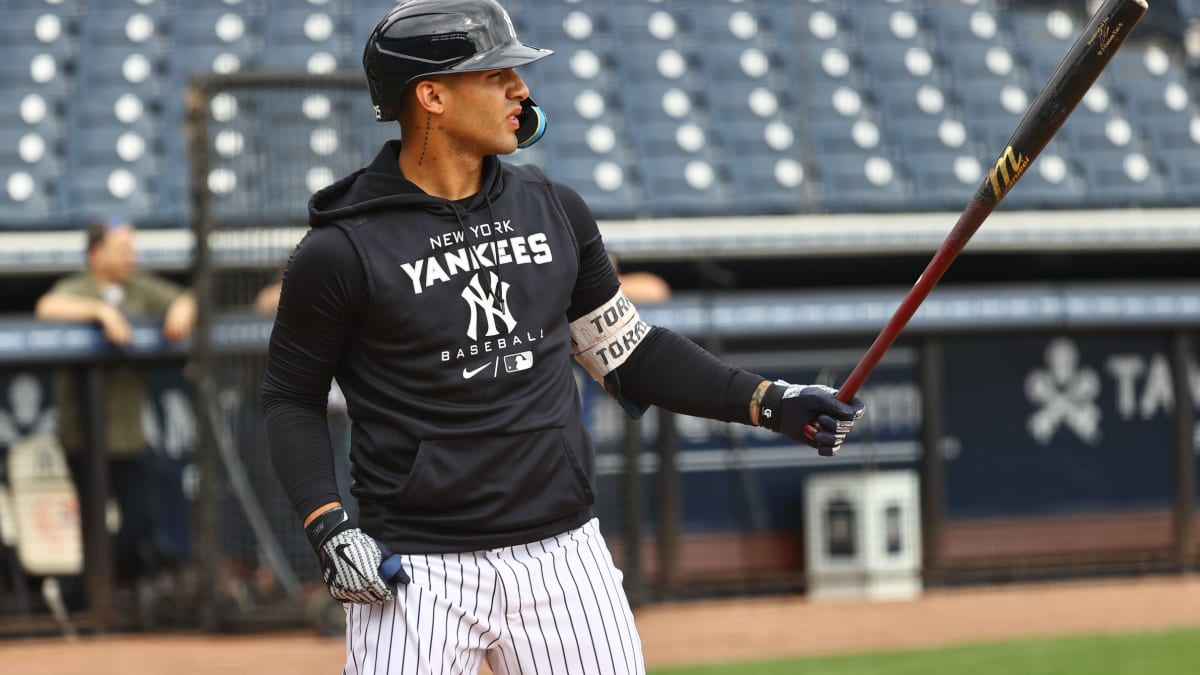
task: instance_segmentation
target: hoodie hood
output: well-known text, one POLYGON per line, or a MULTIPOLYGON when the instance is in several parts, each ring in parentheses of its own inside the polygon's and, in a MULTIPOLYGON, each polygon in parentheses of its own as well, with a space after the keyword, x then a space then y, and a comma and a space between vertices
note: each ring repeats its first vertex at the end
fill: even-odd
POLYGON ((345 218, 362 216, 374 212, 419 209, 442 215, 452 215, 464 208, 468 213, 488 207, 489 201, 497 199, 503 189, 503 174, 500 161, 493 155, 484 157, 481 190, 473 196, 455 202, 428 194, 403 176, 397 164, 401 145, 401 140, 392 140, 385 143, 371 164, 316 192, 309 200, 309 220, 312 227, 328 225, 345 218))

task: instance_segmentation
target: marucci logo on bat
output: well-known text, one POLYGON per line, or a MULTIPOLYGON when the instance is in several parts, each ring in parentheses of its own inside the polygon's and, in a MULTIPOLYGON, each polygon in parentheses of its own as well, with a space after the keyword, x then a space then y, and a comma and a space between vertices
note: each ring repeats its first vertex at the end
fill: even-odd
POLYGON ((1030 158, 1015 152, 1011 145, 1006 147, 1005 151, 997 160, 988 175, 989 180, 993 189, 994 197, 997 201, 1004 196, 1023 173, 1030 163, 1030 158))

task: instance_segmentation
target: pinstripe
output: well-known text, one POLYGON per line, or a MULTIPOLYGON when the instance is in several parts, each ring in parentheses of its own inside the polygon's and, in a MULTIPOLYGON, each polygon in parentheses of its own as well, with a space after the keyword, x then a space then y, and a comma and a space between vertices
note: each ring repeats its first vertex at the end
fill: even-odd
MULTIPOLYGON (((519 577, 512 563, 517 561, 513 557, 513 560, 504 562, 511 575, 517 598, 517 616, 519 620, 522 633, 529 648, 529 654, 534 670, 534 675, 539 675, 538 661, 532 639, 525 621, 525 608, 532 608, 536 611, 538 600, 536 594, 532 595, 528 604, 522 597, 519 577)), ((520 655, 515 638, 512 642, 520 665, 520 655)))
MULTIPOLYGON (((393 599, 391 602, 392 607, 391 620, 391 627, 389 631, 389 644, 387 652, 387 673, 391 673, 391 662, 394 648, 395 636, 395 624, 398 613, 400 590, 400 586, 396 583, 393 587, 393 599)), ((413 571, 410 563, 409 565, 410 571, 413 571)))
POLYGON ((416 661, 416 666, 413 673, 419 673, 421 664, 420 657, 421 618, 423 611, 423 589, 419 586, 414 590, 417 597, 416 606, 416 622, 413 628, 414 637, 413 641, 416 661))
MULTIPOLYGON (((564 557, 564 563, 571 578, 576 592, 579 608, 586 608, 585 602, 573 569, 571 563, 572 556, 569 550, 563 547, 566 554, 564 557)), ((598 673, 602 670, 599 661, 599 652, 596 647, 591 625, 591 620, 587 611, 583 611, 583 614, 587 628, 587 635, 592 646, 598 673)), ((566 536, 569 540, 574 541, 569 535, 566 536)), ((612 665, 615 672, 615 660, 612 665)), ((557 535, 554 539, 558 540, 557 535)))
MULTIPOLYGON (((610 658, 612 662, 613 672, 617 672, 615 660, 613 637, 609 635, 607 620, 603 613, 603 608, 599 600, 599 594, 594 583, 587 585, 595 602, 594 607, 599 616, 610 658)), ((576 558, 583 569, 585 577, 592 578, 591 570, 588 569, 587 562, 580 550, 576 558)), ((575 538, 576 535, 582 535, 586 540, 587 534, 579 530, 571 531, 569 535, 576 543, 578 548, 582 549, 587 544, 575 538)), ((606 586, 605 596, 609 603, 609 612, 613 612, 609 591, 606 586)), ((614 617, 613 630, 618 633, 617 637, 619 641, 620 636, 616 626, 614 617)), ((604 574, 599 570, 595 570, 599 574, 604 574)), ((627 658, 625 667, 628 668, 627 658)))
MULTIPOLYGON (((452 608, 462 605, 462 585, 461 587, 462 572, 461 567, 458 574, 460 581, 460 587, 457 600, 452 602, 450 599, 448 589, 449 577, 447 569, 447 565, 446 556, 438 556, 442 558, 443 570, 443 580, 444 592, 447 602, 445 622, 445 627, 441 652, 442 656, 440 660, 444 661, 446 657, 446 648, 448 644, 450 616, 452 608)), ((460 626, 461 624, 461 615, 460 617, 460 626)))
MULTIPOLYGON (((376 632, 373 665, 373 673, 378 674, 379 670, 379 660, 382 650, 380 649, 382 636, 383 613, 383 609, 381 606, 379 620, 375 622, 376 632)), ((369 608, 368 613, 368 621, 373 610, 369 608)))
POLYGON ((616 631, 625 661, 625 667, 631 674, 632 666, 629 662, 629 653, 635 649, 629 636, 629 623, 625 622, 625 631, 619 628, 623 613, 617 609, 617 604, 624 604, 624 590, 620 589, 612 575, 612 562, 604 563, 605 556, 596 551, 599 544, 589 531, 590 527, 584 524, 584 536, 587 540, 587 545, 598 574, 607 591, 605 595, 608 602, 608 609, 612 614, 613 631, 616 631), (618 597, 623 599, 614 604, 613 599, 618 597))
MULTIPOLYGON (((497 650, 504 661, 503 665, 506 672, 513 673, 520 673, 520 664, 517 658, 516 670, 509 670, 508 666, 509 652, 504 648, 505 620, 509 613, 509 606, 507 590, 496 565, 489 557, 485 556, 484 559, 492 569, 496 577, 495 584, 500 590, 503 608, 500 614, 502 618, 496 640, 488 645, 489 651, 493 644, 499 643, 497 650)), ((508 642, 512 643, 512 630, 508 631, 509 638, 508 642)), ((495 611, 495 592, 493 592, 493 611, 495 611)), ((517 655, 513 653, 512 658, 516 659, 517 655)), ((515 652, 516 647, 514 642, 513 651, 515 652)), ((491 661, 489 656, 489 665, 491 661)))
MULTIPOLYGON (((566 590, 561 581, 555 562, 555 556, 551 554, 550 564, 555 580, 558 585, 561 592, 560 596, 566 603, 566 590)), ((583 662, 582 651, 579 647, 579 640, 575 636, 573 644, 576 646, 573 650, 579 660, 580 672, 583 672, 586 668, 583 662)), ((569 608, 564 608, 571 628, 571 634, 578 637, 578 632, 575 626, 573 618, 573 612, 569 611, 569 608)), ((566 640, 562 639, 560 631, 560 646, 562 647, 564 656, 564 667, 567 667, 566 661, 567 657, 566 652, 566 640)), ((544 552, 548 552, 543 542, 538 542, 544 552)), ((552 607, 552 616, 555 616, 554 612, 552 607)), ((554 619, 557 627, 557 618, 554 619)), ((560 544, 559 549, 563 549, 560 544)))
MULTIPOLYGON (((361 670, 357 661, 357 654, 354 648, 354 631, 358 624, 358 622, 355 618, 358 609, 358 605, 350 604, 347 614, 348 618, 347 632, 349 656, 355 667, 355 675, 361 675, 361 670)), ((347 669, 350 664, 345 665, 347 669)))
MULTIPOLYGON (((556 640, 562 651, 563 658, 561 662, 563 668, 567 668, 568 661, 562 633, 554 610, 560 603, 555 600, 561 600, 562 596, 553 594, 547 582, 542 558, 533 553, 528 544, 524 545, 526 555, 537 563, 546 602, 546 608, 551 617, 555 632, 556 640)), ((549 653, 549 641, 544 641, 547 651, 547 657, 553 669, 554 660, 549 653)), ((533 579, 530 572, 530 584, 533 585, 533 579)), ((539 630, 542 630, 541 622, 539 617, 539 630)), ((542 545, 543 553, 545 550, 542 545)))
MULTIPOLYGON (((534 588, 534 582, 530 569, 526 563, 514 556, 514 561, 524 569, 528 578, 531 597, 530 607, 533 611, 537 625, 538 635, 542 638, 541 642, 547 658, 547 665, 552 673, 554 669, 554 662, 549 652, 549 642, 546 638, 546 634, 540 618, 540 609, 544 604, 548 607, 551 603, 550 595, 547 588, 545 593, 539 595, 534 588)), ((537 658, 533 651, 531 639, 531 653, 535 661, 535 674, 537 671, 536 664, 537 658)), ((519 575, 514 574, 518 589, 518 595, 520 592, 519 575)), ((522 612, 522 626, 525 627, 524 612, 522 612)), ((529 548, 525 546, 526 555, 529 556, 529 548)), ((514 555, 516 550, 514 546, 514 555)))
MULTIPOLYGON (((475 621, 468 629, 467 635, 464 644, 469 645, 470 637, 476 627, 481 621, 479 614, 479 610, 482 576, 482 568, 478 563, 478 557, 476 553, 472 552, 473 564, 477 573, 476 589, 475 596, 475 603, 472 611, 475 621)), ((465 671, 470 672, 472 656, 476 656, 480 654, 480 650, 473 652, 468 652, 465 661, 465 671)), ((481 629, 478 636, 478 641, 477 648, 481 650, 483 637, 481 629)), ((474 670, 478 669, 477 663, 474 670)))
MULTIPOLYGON (((400 669, 401 675, 406 675, 407 671, 406 667, 408 646, 408 628, 409 626, 408 615, 410 603, 409 598, 412 585, 415 581, 416 568, 414 564, 410 580, 410 584, 405 585, 404 601, 401 613, 402 622, 404 627, 401 643, 401 658, 400 669)), ((395 600, 399 608, 400 603, 399 597, 395 600)))
MULTIPOLYGON (((434 583, 432 566, 430 565, 428 556, 423 556, 426 562, 427 580, 427 591, 430 598, 429 604, 431 616, 430 618, 431 626, 428 632, 427 662, 431 667, 434 662, 432 657, 434 640, 437 634, 437 623, 436 602, 437 596, 434 590, 434 583)), ((424 605, 424 598, 425 594, 422 594, 422 602, 424 605)))

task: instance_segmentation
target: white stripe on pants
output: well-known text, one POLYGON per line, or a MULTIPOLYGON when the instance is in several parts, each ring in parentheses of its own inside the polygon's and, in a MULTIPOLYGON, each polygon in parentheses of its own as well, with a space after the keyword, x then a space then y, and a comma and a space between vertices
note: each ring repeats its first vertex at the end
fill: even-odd
POLYGON ((595 518, 579 528, 530 544, 465 553, 404 555, 404 567, 412 582, 397 588, 396 599, 378 606, 347 604, 347 660, 343 675, 475 675, 485 657, 496 675, 549 675, 553 674, 620 675, 645 673, 641 644, 621 582, 623 574, 615 568, 595 518))

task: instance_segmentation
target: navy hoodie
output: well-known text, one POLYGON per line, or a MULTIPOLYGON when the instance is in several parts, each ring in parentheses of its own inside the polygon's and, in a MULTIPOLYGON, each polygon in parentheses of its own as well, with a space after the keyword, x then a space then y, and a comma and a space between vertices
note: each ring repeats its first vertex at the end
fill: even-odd
MULTIPOLYGON (((591 218, 589 273, 581 275, 581 247, 560 196, 579 197, 552 183, 537 168, 510 166, 486 157, 481 191, 458 203, 424 194, 400 175, 396 161, 399 143, 387 143, 371 165, 316 193, 310 203, 311 230, 288 266, 263 389, 272 454, 286 486, 288 445, 305 442, 287 425, 321 408, 329 374, 335 376, 346 396, 352 427, 352 490, 360 505, 359 527, 399 552, 439 552, 475 550, 533 541, 578 526, 591 517, 594 500, 593 448, 584 428, 570 350, 569 318, 586 313, 613 295, 619 286, 591 218), (302 383, 286 371, 312 368, 302 383)), ((336 494, 300 499, 291 491, 301 516, 336 494)))

